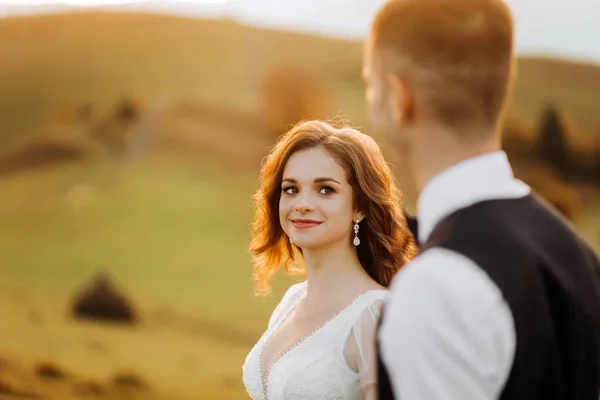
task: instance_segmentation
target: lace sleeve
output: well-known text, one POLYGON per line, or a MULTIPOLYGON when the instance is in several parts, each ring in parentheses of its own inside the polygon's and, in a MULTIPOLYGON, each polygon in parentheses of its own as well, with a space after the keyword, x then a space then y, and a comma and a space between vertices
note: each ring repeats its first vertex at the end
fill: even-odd
POLYGON ((376 331, 383 304, 383 299, 377 299, 361 312, 352 328, 344 349, 344 357, 349 367, 358 374, 361 389, 365 400, 369 400, 376 399, 376 341, 376 331))

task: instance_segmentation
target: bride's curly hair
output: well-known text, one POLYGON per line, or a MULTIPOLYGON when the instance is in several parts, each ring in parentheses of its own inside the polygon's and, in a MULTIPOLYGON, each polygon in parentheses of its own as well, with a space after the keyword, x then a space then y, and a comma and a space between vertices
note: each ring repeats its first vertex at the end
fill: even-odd
POLYGON ((328 151, 346 171, 347 179, 353 190, 354 203, 365 215, 360 228, 359 235, 361 244, 357 248, 360 263, 367 273, 382 286, 387 287, 397 271, 416 254, 416 247, 405 218, 403 197, 379 147, 371 137, 348 126, 337 128, 325 122, 313 120, 299 123, 281 137, 263 162, 259 180, 259 188, 254 196, 256 208, 252 226, 252 238, 249 250, 253 257, 257 295, 268 295, 271 290, 269 281, 282 265, 288 274, 303 272, 303 268, 294 265, 295 256, 301 257, 301 250, 290 243, 280 224, 279 209, 283 171, 290 156, 299 151, 320 146, 328 151))

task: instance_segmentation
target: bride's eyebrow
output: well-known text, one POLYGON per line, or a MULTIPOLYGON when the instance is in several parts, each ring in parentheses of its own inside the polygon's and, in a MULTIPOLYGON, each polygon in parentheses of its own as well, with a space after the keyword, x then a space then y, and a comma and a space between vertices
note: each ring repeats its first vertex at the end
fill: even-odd
MULTIPOLYGON (((341 183, 337 180, 333 178, 329 177, 320 177, 314 179, 314 183, 318 183, 333 182, 341 185, 341 183)), ((291 183, 295 183, 299 182, 295 179, 293 178, 284 178, 281 183, 287 183, 285 182, 291 183)))
POLYGON ((333 182, 338 184, 342 184, 339 181, 333 178, 329 177, 320 177, 322 178, 317 178, 313 181, 316 183, 333 182))

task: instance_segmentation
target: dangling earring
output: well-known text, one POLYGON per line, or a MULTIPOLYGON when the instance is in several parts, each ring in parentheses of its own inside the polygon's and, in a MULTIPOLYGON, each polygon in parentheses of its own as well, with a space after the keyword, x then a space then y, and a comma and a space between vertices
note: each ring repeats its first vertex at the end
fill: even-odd
POLYGON ((288 236, 288 237, 290 244, 294 245, 292 244, 294 244, 291 237, 288 236))
POLYGON ((359 221, 358 219, 355 221, 354 230, 355 235, 353 241, 354 246, 359 246, 360 244, 360 240, 358 236, 359 226, 359 221))

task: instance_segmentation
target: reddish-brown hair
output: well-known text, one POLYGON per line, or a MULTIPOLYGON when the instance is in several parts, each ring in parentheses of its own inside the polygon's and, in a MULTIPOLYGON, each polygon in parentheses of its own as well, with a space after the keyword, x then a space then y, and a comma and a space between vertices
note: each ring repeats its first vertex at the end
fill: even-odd
POLYGON ((290 156, 299 151, 320 146, 327 150, 346 171, 347 179, 353 190, 354 204, 365 214, 359 233, 361 244, 357 249, 360 262, 368 274, 380 284, 387 287, 397 270, 412 258, 416 250, 413 238, 407 226, 404 212, 402 197, 391 171, 378 146, 371 137, 347 126, 338 129, 322 121, 306 121, 298 124, 280 138, 263 163, 259 180, 259 188, 255 194, 256 208, 252 229, 253 237, 249 248, 254 260, 254 276, 257 286, 257 293, 262 295, 270 293, 270 278, 283 266, 287 272, 299 272, 293 266, 294 257, 301 254, 301 250, 291 245, 280 224, 279 213, 279 204, 282 187, 283 171, 290 156))
POLYGON ((389 0, 377 14, 371 29, 370 47, 380 73, 393 73, 402 78, 413 88, 416 98, 424 105, 431 117, 460 130, 477 125, 496 126, 503 113, 507 97, 511 88, 514 67, 513 48, 513 19, 509 9, 503 0, 389 0))

